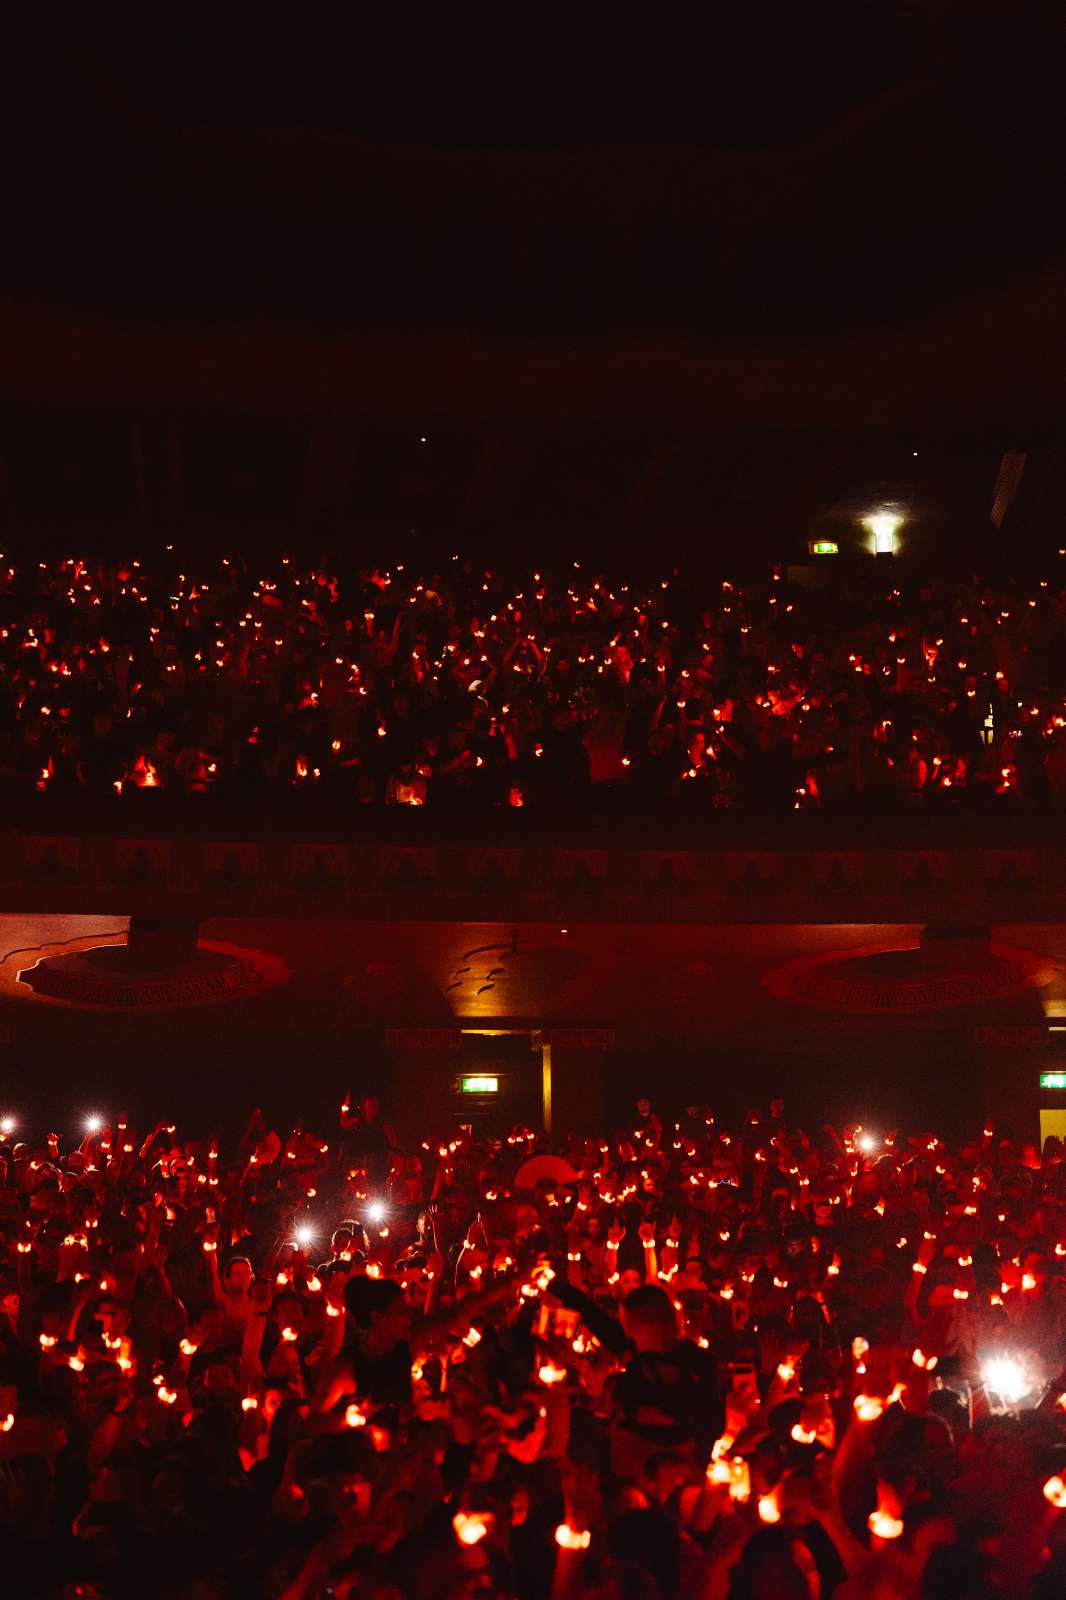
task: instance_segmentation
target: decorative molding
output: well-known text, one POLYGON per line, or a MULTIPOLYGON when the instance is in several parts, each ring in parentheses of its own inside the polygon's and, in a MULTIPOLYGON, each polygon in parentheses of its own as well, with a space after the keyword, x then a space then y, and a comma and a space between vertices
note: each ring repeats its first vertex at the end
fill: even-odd
POLYGON ((543 1043, 556 1047, 588 1049, 605 1049, 613 1047, 616 1041, 616 1029, 601 1027, 545 1027, 540 1030, 543 1043))
POLYGON ((386 1027, 385 1032, 385 1043, 390 1048, 410 1050, 439 1050, 458 1051, 461 1043, 461 1030, 457 1027, 386 1027))
POLYGON ((194 834, 148 837, 13 832, 0 839, 0 903, 12 911, 139 912, 196 911, 209 916, 215 903, 229 915, 312 914, 324 905, 338 915, 479 921, 488 912, 519 920, 654 921, 909 922, 1066 921, 1066 846, 900 849, 894 847, 686 848, 574 848, 554 845, 380 844, 363 840, 207 837, 194 834))
POLYGON ((17 952, 0 966, 0 993, 71 1008, 133 1013, 195 1007, 248 998, 287 982, 292 973, 287 963, 275 954, 215 940, 202 940, 191 959, 153 970, 135 962, 109 964, 91 959, 105 950, 125 950, 127 935, 123 932, 111 936, 96 934, 71 942, 41 946, 35 951, 17 952))
POLYGON ((962 958, 955 968, 939 966, 913 972, 893 971, 888 962, 875 969, 872 958, 920 956, 916 946, 872 945, 845 952, 833 951, 797 958, 766 974, 762 983, 774 997, 788 1003, 825 1011, 885 1016, 918 1014, 999 1000, 1038 986, 1047 979, 1046 963, 1034 953, 998 943, 989 943, 984 961, 970 962, 962 958))

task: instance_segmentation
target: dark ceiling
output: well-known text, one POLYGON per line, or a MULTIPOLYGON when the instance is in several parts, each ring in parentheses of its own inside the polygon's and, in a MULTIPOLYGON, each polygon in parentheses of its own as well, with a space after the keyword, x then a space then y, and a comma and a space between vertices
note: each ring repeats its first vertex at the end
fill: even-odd
POLYGON ((68 2, 53 10, 52 35, 97 61, 132 100, 174 123, 333 129, 373 139, 488 148, 567 146, 587 142, 778 143, 825 124, 902 74, 924 42, 924 9, 873 0, 862 6, 839 0, 794 9, 756 0, 719 0, 690 19, 615 8, 609 19, 575 7, 553 21, 551 6, 528 11, 419 8, 414 16, 386 7, 362 7, 353 27, 350 5, 320 4, 297 21, 292 14, 239 4, 213 9, 209 28, 196 27, 196 11, 103 7, 68 2))
POLYGON ((1065 239, 1061 160, 1066 62, 1060 8, 929 1, 911 6, 826 0, 806 7, 719 1, 683 27, 642 10, 630 24, 613 11, 496 11, 493 17, 329 6, 281 12, 235 4, 172 11, 65 3, 37 7, 6 96, 15 125, 0 294, 157 319, 267 317, 341 327, 606 334, 670 328, 696 334, 794 334, 898 324, 1058 264, 1065 239))

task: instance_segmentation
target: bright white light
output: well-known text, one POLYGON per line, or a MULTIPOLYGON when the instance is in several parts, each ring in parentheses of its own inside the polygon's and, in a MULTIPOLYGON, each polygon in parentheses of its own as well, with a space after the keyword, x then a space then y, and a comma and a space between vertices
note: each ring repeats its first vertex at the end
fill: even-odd
POLYGON ((0 1132, 6 1135, 14 1131, 16 1126, 15 1119, 10 1116, 5 1116, 0 1122, 0 1132))
POLYGON ((1011 1356, 999 1356, 985 1360, 982 1364, 982 1376, 987 1389, 991 1390, 1009 1405, 1016 1405, 1030 1392, 1031 1382, 1022 1364, 1011 1356))
POLYGON ((894 1539, 900 1537, 904 1531, 905 1525, 902 1520, 885 1511, 879 1509, 870 1514, 868 1521, 868 1526, 875 1537, 883 1539, 894 1539))
POLYGON ((485 1514, 473 1513, 469 1514, 459 1511, 453 1518, 453 1527, 460 1543, 467 1546, 475 1546, 489 1532, 489 1519, 485 1514))
POLYGON ((869 1153, 876 1149, 878 1142, 875 1136, 868 1134, 863 1134, 858 1141, 858 1145, 860 1150, 865 1153, 869 1153))
POLYGON ((764 1523, 773 1524, 781 1521, 781 1512, 774 1494, 770 1493, 760 1497, 758 1501, 758 1513, 760 1518, 764 1523))
POLYGON ((883 511, 867 516, 864 520, 865 526, 873 534, 875 554, 895 554, 895 536, 904 519, 898 513, 883 511))
POLYGON ((367 1209, 367 1218, 371 1223, 378 1224, 384 1220, 386 1213, 386 1209, 383 1203, 379 1202, 372 1202, 367 1209))
POLYGON ((312 1229, 308 1225, 303 1225, 296 1228, 294 1236, 296 1242, 301 1248, 305 1248, 313 1243, 315 1235, 312 1229))
POLYGON ((100 1116, 94 1114, 86 1118, 85 1123, 85 1129, 87 1133, 93 1134, 99 1131, 102 1125, 102 1120, 100 1116))

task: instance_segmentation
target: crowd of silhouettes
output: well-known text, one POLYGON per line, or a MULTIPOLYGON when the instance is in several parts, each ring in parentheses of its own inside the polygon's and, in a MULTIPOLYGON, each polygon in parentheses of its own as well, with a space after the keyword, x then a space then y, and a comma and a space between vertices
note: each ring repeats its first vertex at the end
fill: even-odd
POLYGON ((287 555, 183 557, 169 545, 148 559, 0 559, 0 791, 117 797, 141 790, 236 802, 308 790, 343 807, 408 805, 467 812, 497 807, 700 814, 712 809, 1053 808, 1066 801, 1066 569, 1058 558, 1044 579, 932 579, 888 562, 820 584, 773 570, 754 583, 673 568, 651 581, 583 566, 489 570, 457 555, 417 571, 287 555))
POLYGON ((932 1133, 796 1128, 779 1100, 725 1129, 705 1105, 666 1120, 640 1100, 627 1126, 549 1140, 519 1126, 495 1138, 455 1126, 403 1142, 375 1099, 345 1100, 335 1130, 275 1132, 257 1111, 234 1149, 161 1122, 145 1134, 119 1115, 70 1140, 4 1123, 0 1151, 0 1506, 5 1594, 64 1600, 683 1600, 1044 1600, 1066 1593, 1066 1177, 1059 1141, 1039 1148, 984 1127, 952 1149, 932 1133))

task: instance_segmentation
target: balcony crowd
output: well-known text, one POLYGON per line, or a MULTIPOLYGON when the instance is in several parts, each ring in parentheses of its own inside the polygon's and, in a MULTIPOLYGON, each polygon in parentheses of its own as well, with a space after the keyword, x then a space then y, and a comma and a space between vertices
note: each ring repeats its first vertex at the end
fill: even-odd
POLYGON ((1029 581, 932 580, 877 566, 877 582, 800 585, 776 571, 744 584, 671 569, 651 582, 586 568, 485 570, 457 556, 419 571, 309 562, 305 555, 183 561, 171 546, 142 561, 0 559, 0 789, 116 799, 138 789, 233 801, 312 790, 343 808, 410 804, 461 813, 505 806, 698 816, 710 810, 1050 809, 1066 801, 1066 562, 1029 581))

